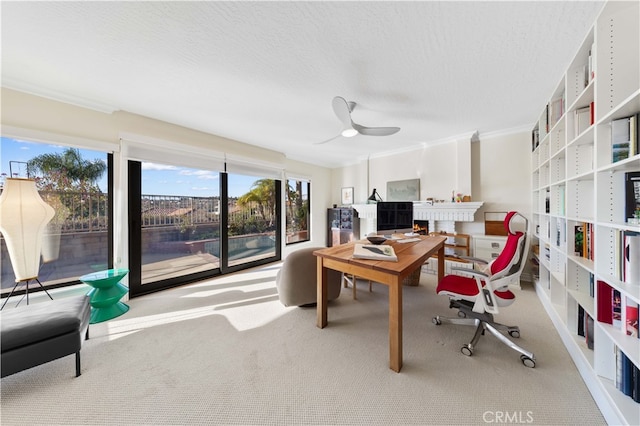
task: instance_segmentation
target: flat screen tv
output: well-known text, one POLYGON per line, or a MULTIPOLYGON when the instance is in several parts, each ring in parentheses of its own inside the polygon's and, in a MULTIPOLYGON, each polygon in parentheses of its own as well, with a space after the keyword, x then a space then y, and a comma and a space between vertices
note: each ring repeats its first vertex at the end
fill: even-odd
POLYGON ((377 202, 377 225, 376 229, 378 234, 388 235, 395 233, 408 233, 413 232, 413 202, 409 201, 399 202, 386 202, 377 202))

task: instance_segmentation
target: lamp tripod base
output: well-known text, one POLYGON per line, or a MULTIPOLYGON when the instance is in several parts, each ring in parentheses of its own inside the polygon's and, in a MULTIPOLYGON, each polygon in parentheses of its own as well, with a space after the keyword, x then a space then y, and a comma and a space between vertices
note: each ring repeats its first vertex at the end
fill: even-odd
POLYGON ((53 300, 52 296, 49 293, 46 289, 38 279, 38 277, 34 278, 16 282, 11 292, 6 298, 4 302, 0 308, 0 310, 4 309, 4 308, 8 301, 13 295, 16 290, 21 284, 25 286, 25 293, 15 306, 17 307, 22 301, 26 296, 26 300, 27 306, 29 303, 29 282, 34 279, 51 300, 53 300))

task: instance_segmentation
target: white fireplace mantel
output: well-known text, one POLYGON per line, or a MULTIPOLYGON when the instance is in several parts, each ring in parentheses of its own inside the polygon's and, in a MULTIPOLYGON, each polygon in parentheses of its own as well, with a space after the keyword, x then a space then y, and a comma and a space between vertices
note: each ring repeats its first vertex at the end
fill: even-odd
MULTIPOLYGON (((444 203, 439 203, 429 204, 421 202, 414 202, 414 220, 441 221, 458 222, 460 221, 473 222, 475 213, 484 203, 480 201, 478 202, 444 203)), ((352 207, 358 211, 359 218, 364 219, 376 219, 376 213, 377 211, 376 204, 354 204, 352 207)))

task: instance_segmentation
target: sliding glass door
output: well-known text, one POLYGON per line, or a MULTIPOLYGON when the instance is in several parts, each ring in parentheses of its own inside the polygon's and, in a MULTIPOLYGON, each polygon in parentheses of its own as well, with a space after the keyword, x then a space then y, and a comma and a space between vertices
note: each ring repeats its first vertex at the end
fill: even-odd
POLYGON ((239 270, 280 259, 280 180, 175 166, 148 162, 130 161, 128 170, 130 263, 130 293, 132 297, 225 273, 239 270))
POLYGON ((226 174, 228 191, 227 202, 227 245, 228 249, 227 266, 232 269, 240 265, 261 261, 274 258, 278 252, 277 248, 279 222, 277 206, 279 198, 279 182, 273 179, 234 174, 226 174))

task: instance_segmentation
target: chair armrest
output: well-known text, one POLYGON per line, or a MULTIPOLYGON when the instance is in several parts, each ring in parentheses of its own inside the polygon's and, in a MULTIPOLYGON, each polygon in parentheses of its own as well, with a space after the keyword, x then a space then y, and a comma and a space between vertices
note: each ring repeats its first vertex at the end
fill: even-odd
POLYGON ((457 257, 461 259, 470 261, 476 263, 483 264, 485 265, 489 263, 487 260, 479 258, 467 256, 459 255, 455 257, 457 257))
POLYGON ((474 276, 489 278, 489 275, 483 272, 468 268, 455 267, 451 267, 451 271, 457 271, 467 273, 474 276))

